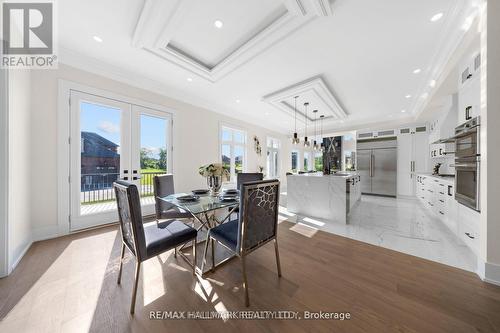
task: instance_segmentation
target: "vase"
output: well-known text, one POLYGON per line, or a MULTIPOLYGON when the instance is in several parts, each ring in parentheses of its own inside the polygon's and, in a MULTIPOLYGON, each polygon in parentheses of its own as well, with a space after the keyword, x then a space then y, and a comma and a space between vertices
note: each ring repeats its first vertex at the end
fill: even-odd
POLYGON ((207 184, 210 191, 210 193, 212 196, 216 196, 219 192, 221 188, 222 184, 222 177, 220 176, 208 176, 207 179, 207 184))

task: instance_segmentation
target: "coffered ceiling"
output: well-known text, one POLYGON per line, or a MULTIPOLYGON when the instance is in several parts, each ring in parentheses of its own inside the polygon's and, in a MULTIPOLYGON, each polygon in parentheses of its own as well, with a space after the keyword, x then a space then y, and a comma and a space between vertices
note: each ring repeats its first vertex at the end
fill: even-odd
POLYGON ((477 12, 476 0, 334 0, 156 0, 87 1, 67 0, 58 3, 60 62, 119 80, 280 132, 289 134, 293 127, 292 94, 301 95, 299 105, 306 100, 328 118, 324 130, 340 130, 366 127, 384 121, 413 121, 427 105, 425 97, 433 93, 430 81, 439 79, 447 62, 456 50, 468 27, 467 23, 477 12), (443 13, 443 18, 434 22, 430 20, 436 13, 443 13), (96 42, 93 36, 101 38, 103 42, 96 42))

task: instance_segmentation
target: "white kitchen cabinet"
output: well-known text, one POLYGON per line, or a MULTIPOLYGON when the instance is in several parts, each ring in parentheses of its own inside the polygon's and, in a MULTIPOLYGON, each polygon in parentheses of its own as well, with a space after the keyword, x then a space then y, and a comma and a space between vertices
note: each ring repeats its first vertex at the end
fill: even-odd
POLYGON ((416 185, 416 173, 422 173, 428 170, 429 151, 427 127, 425 126, 418 126, 420 127, 404 128, 400 129, 398 137, 398 156, 397 179, 398 195, 403 196, 411 196, 415 195, 416 185))
POLYGON ((458 203, 454 197, 455 186, 453 181, 449 179, 445 179, 427 175, 417 174, 416 179, 417 188, 416 193, 417 197, 424 207, 447 226, 450 231, 456 235, 477 255, 479 248, 480 229, 479 227, 480 219, 480 213, 473 210, 458 203))
POLYGON ((446 193, 446 197, 445 202, 446 202, 446 206, 445 210, 446 214, 444 221, 448 228, 454 232, 454 233, 458 234, 459 230, 458 229, 458 202, 454 199, 455 189, 455 184, 445 184, 446 193))
POLYGON ((460 76, 459 102, 458 121, 459 125, 471 119, 480 115, 481 93, 481 55, 477 53, 465 58, 461 65, 460 76))
POLYGON ((480 218, 480 213, 477 212, 465 206, 458 204, 458 224, 459 236, 468 247, 476 254, 478 254, 479 250, 480 226, 479 228, 480 218))

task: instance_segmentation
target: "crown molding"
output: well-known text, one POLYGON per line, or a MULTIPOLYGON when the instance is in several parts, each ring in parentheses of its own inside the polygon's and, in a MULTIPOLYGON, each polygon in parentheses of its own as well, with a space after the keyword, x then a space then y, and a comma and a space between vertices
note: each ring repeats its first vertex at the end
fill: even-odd
MULTIPOLYGON (((317 76, 297 83, 269 94, 263 97, 262 100, 289 116, 294 117, 294 106, 287 102, 291 100, 296 96, 309 94, 314 97, 316 102, 326 106, 327 109, 321 109, 321 111, 325 116, 324 120, 330 121, 335 120, 341 120, 346 118, 347 114, 326 84, 321 76, 317 76)), ((314 121, 314 119, 308 116, 308 121, 314 121)), ((305 116, 301 111, 297 110, 303 117, 305 116)), ((311 110, 318 107, 313 105, 311 110)))
POLYGON ((174 48, 169 45, 171 39, 175 36, 176 30, 193 4, 193 0, 164 1, 160 0, 146 0, 137 23, 132 40, 132 46, 143 49, 200 77, 210 82, 215 82, 221 79, 269 48, 275 45, 289 36, 294 32, 319 16, 330 16, 332 12, 329 0, 283 0, 286 9, 285 13, 255 35, 214 66, 207 66, 192 56, 174 48), (166 21, 164 13, 168 13, 166 21))

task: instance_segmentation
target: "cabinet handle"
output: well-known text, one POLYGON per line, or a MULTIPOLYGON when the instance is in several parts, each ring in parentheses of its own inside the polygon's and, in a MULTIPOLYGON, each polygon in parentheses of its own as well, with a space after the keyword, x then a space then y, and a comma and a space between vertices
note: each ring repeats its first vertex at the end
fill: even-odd
POLYGON ((472 106, 468 106, 466 109, 466 120, 469 120, 473 118, 470 116, 470 111, 472 108, 472 106))
POLYGON ((469 233, 467 232, 466 231, 465 235, 472 239, 474 239, 476 238, 469 233))
POLYGON ((446 194, 443 192, 442 192, 438 192, 442 195, 446 194))
POLYGON ((438 200, 443 203, 444 203, 444 200, 440 200, 442 199, 438 200))
POLYGON ((442 215, 443 215, 445 214, 441 211, 438 212, 442 215))
POLYGON ((448 196, 452 196, 451 191, 452 186, 449 185, 448 188, 448 196))

